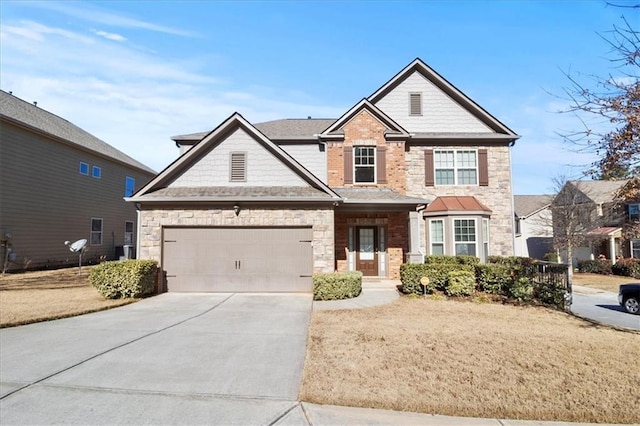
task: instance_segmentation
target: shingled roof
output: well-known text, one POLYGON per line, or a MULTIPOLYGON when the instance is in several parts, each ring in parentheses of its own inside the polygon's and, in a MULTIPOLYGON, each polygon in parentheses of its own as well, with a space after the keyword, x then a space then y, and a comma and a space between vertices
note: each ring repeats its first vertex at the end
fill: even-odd
POLYGON ((156 174, 153 170, 70 122, 31 103, 25 101, 7 92, 0 90, 0 118, 39 132, 52 136, 56 139, 70 143, 82 149, 88 150, 108 158, 151 174, 156 174))
POLYGON ((549 206, 553 199, 553 195, 514 195, 514 203, 515 215, 520 218, 525 218, 549 206))
POLYGON ((590 199, 597 204, 613 202, 617 191, 629 182, 629 180, 610 181, 604 180, 584 180, 580 181, 569 181, 568 183, 575 187, 590 199))
MULTIPOLYGON (((316 140, 318 135, 334 123, 337 119, 323 119, 308 118, 304 119, 283 119, 253 124, 257 129, 271 140, 316 140)), ((174 136, 170 138, 177 142, 188 142, 186 141, 196 142, 205 137, 210 131, 201 132, 174 136)))

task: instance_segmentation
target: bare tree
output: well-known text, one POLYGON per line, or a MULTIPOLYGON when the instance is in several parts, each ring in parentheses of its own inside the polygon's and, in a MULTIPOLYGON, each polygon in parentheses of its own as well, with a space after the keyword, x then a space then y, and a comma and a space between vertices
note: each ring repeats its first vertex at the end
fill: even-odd
POLYGON ((568 143, 572 144, 577 152, 586 152, 595 153, 598 158, 584 173, 598 179, 615 180, 638 176, 640 172, 640 33, 630 25, 626 19, 622 17, 623 24, 600 36, 610 48, 611 61, 616 71, 616 75, 599 76, 591 75, 576 75, 565 72, 570 84, 564 91, 571 105, 562 113, 574 113, 581 124, 580 129, 560 134, 568 143), (591 121, 587 117, 603 119, 596 122, 591 121))

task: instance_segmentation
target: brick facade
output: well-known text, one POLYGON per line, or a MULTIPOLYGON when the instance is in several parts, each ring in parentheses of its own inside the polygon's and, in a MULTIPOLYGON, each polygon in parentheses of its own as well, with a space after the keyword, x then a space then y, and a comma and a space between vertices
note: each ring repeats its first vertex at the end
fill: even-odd
POLYGON ((367 110, 362 110, 342 127, 344 134, 344 141, 328 143, 327 157, 328 165, 328 185, 332 187, 354 187, 365 188, 369 187, 390 188, 403 195, 406 191, 406 164, 404 154, 404 142, 387 142, 384 135, 387 127, 382 123, 367 110), (376 184, 344 184, 344 147, 352 147, 358 145, 370 145, 385 149, 386 177, 386 183, 376 184))
POLYGON ((336 212, 335 217, 335 242, 336 264, 335 269, 341 271, 348 270, 348 238, 350 226, 365 225, 376 225, 385 229, 385 242, 387 257, 388 277, 395 279, 399 279, 399 273, 400 265, 406 261, 405 256, 409 252, 408 234, 409 236, 408 221, 408 213, 404 212, 382 213, 370 213, 364 212, 342 213, 336 212))
POLYGON ((334 271, 334 213, 332 209, 313 208, 305 209, 242 209, 237 217, 233 210, 218 208, 201 208, 176 209, 160 208, 140 211, 140 242, 139 254, 140 258, 156 260, 161 263, 162 233, 162 226, 302 226, 312 226, 313 232, 313 265, 314 273, 325 273, 334 271))

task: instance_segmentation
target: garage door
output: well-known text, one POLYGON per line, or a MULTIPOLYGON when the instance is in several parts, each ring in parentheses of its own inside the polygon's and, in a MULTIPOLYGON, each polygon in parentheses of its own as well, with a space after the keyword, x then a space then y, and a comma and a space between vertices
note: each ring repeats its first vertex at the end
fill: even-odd
POLYGON ((163 268, 166 274, 167 290, 175 292, 309 292, 313 291, 312 278, 313 263, 312 248, 312 229, 308 227, 267 228, 263 227, 245 227, 241 228, 164 228, 163 239, 163 268))

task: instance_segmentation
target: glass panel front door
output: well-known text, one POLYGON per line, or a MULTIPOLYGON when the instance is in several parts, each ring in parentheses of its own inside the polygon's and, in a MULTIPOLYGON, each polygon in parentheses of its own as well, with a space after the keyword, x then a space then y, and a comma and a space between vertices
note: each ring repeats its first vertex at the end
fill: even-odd
POLYGON ((378 275, 378 227, 356 227, 356 270, 361 271, 363 275, 374 276, 378 275))

